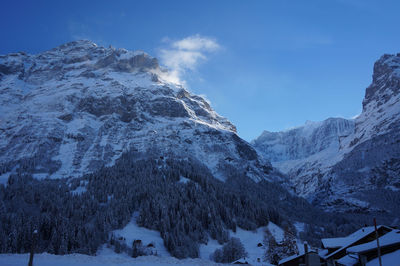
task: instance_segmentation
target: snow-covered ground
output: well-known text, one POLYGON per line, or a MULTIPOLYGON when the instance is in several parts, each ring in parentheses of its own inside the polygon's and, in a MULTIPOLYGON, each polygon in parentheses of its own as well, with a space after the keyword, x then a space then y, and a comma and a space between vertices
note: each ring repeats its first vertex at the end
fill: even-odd
MULTIPOLYGON (((96 256, 91 256, 80 254, 74 254, 59 256, 46 253, 38 254, 34 255, 34 266, 55 266, 53 265, 61 266, 86 266, 103 265, 112 266, 116 265, 120 266, 129 265, 152 265, 156 266, 173 265, 186 265, 190 266, 211 265, 223 265, 200 259, 188 259, 180 260, 173 257, 145 256, 136 258, 132 258, 125 254, 117 254, 108 249, 105 249, 96 256)), ((28 265, 29 254, 0 254, 0 265, 5 266, 13 266, 28 265)))
POLYGON ((283 241, 284 237, 284 230, 275 224, 271 222, 269 222, 267 227, 275 239, 278 243, 283 241))
MULTIPOLYGON (((245 259, 252 265, 270 265, 263 260, 266 248, 263 243, 266 227, 269 230, 277 242, 281 242, 284 237, 284 233, 283 229, 271 222, 265 227, 261 227, 254 231, 247 231, 238 227, 236 232, 229 231, 231 237, 235 237, 240 239, 248 253, 248 258, 245 259), (257 261, 259 257, 260 262, 257 261), (261 244, 261 246, 257 245, 261 244)), ((169 257, 171 256, 165 247, 159 232, 138 226, 136 222, 139 213, 135 213, 132 218, 132 219, 124 228, 113 232, 117 238, 121 237, 125 238, 126 244, 131 247, 134 240, 141 240, 144 246, 148 245, 149 243, 153 243, 157 251, 157 255, 161 257, 169 257)), ((200 245, 200 253, 199 257, 204 261, 209 261, 211 254, 218 248, 223 248, 215 239, 209 239, 208 244, 204 244, 200 245)), ((298 245, 300 249, 302 245, 298 239, 298 245)))
MULTIPOLYGON (((231 231, 229 236, 239 238, 244 246, 246 251, 247 251, 248 255, 247 261, 252 264, 257 265, 266 265, 258 262, 257 263, 257 258, 260 258, 261 263, 265 252, 265 248, 263 243, 264 233, 266 227, 262 227, 254 231, 247 231, 240 228, 237 228, 236 234, 231 231), (257 247, 260 242, 262 245, 261 247, 257 247)), ((209 240, 208 244, 204 246, 204 244, 200 246, 200 258, 205 259, 209 259, 211 254, 218 248, 223 247, 215 240, 209 240)))
MULTIPOLYGON (((240 239, 249 255, 247 259, 248 262, 254 265, 267 265, 266 263, 262 262, 266 247, 265 247, 263 242, 265 229, 268 228, 271 233, 277 242, 282 242, 284 235, 284 231, 278 226, 270 222, 267 227, 262 227, 261 227, 254 231, 247 231, 238 227, 236 232, 229 231, 231 237, 235 237, 240 239), (262 244, 259 248, 258 244, 262 244), (257 261, 259 257, 260 262, 257 261)), ((171 256, 165 247, 159 232, 138 226, 136 222, 139 213, 135 213, 132 218, 132 219, 124 228, 113 232, 117 238, 121 237, 125 238, 126 244, 131 247, 134 240, 141 240, 144 246, 148 245, 150 243, 154 243, 158 256, 167 257, 171 256)), ((200 258, 204 260, 209 260, 211 254, 218 248, 223 247, 216 240, 210 239, 207 245, 200 245, 200 258)))
MULTIPOLYGON (((238 227, 235 233, 231 231, 229 231, 231 237, 239 238, 248 254, 246 261, 253 265, 271 265, 263 261, 263 259, 266 249, 263 242, 266 228, 269 230, 277 242, 281 242, 284 237, 284 230, 270 221, 267 227, 261 227, 254 231, 247 231, 242 229, 238 227), (260 263, 258 260, 259 257, 260 263), (261 244, 261 246, 257 245, 261 244)), ((223 247, 216 240, 210 239, 207 245, 200 245, 200 258, 205 259, 209 259, 210 255, 218 248, 223 247)))
MULTIPOLYGON (((151 243, 155 244, 155 248, 157 251, 157 256, 145 256, 133 258, 126 254, 117 254, 111 249, 104 246, 99 251, 96 256, 91 256, 80 254, 73 254, 61 256, 45 253, 34 255, 34 266, 54 266, 52 265, 63 266, 72 265, 76 266, 107 265, 154 265, 158 266, 167 265, 220 265, 209 260, 210 254, 218 248, 222 247, 216 240, 210 239, 207 245, 200 245, 200 259, 188 259, 180 260, 172 257, 166 249, 159 232, 141 227, 136 224, 137 213, 135 213, 130 223, 122 229, 113 231, 116 237, 124 237, 128 246, 131 246, 134 240, 141 239, 144 245, 151 243)), ((235 237, 240 239, 248 253, 247 262, 253 265, 272 265, 262 261, 266 248, 263 242, 266 228, 269 230, 277 242, 281 242, 284 237, 284 231, 278 226, 270 222, 266 227, 261 227, 254 231, 248 231, 238 228, 236 232, 229 231, 231 237, 235 237)), ((0 266, 7 266, 26 265, 29 259, 29 254, 0 254, 0 266)), ((299 248, 303 245, 298 240, 299 248)))
POLYGON ((135 213, 132 219, 123 229, 114 231, 115 237, 125 237, 126 243, 130 248, 132 245, 134 240, 141 240, 144 246, 146 246, 152 242, 157 252, 157 255, 165 257, 166 255, 167 257, 171 256, 165 247, 162 239, 159 232, 154 230, 150 230, 146 228, 138 226, 136 222, 137 217, 139 213, 135 213))

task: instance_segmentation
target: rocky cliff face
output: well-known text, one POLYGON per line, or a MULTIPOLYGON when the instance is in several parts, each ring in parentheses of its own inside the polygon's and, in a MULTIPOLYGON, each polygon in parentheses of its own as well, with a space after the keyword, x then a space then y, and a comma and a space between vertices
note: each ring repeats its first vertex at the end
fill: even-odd
POLYGON ((170 83, 163 79, 167 72, 159 67, 158 60, 142 52, 133 52, 122 49, 100 47, 89 41, 78 41, 65 44, 37 55, 19 53, 0 56, 0 182, 5 183, 9 174, 16 171, 25 171, 32 172, 36 178, 49 178, 73 177, 94 171, 103 166, 113 165, 123 152, 133 149, 144 152, 158 152, 161 156, 167 154, 175 154, 191 156, 206 164, 216 178, 223 179, 227 177, 227 169, 232 167, 257 181, 271 178, 275 178, 269 162, 259 157, 256 151, 246 142, 236 135, 236 128, 226 119, 218 115, 202 97, 194 95, 179 85, 170 83))
POLYGON ((368 212, 376 210, 399 214, 398 208, 393 208, 393 200, 398 201, 398 197, 391 195, 396 191, 400 190, 400 94, 400 54, 395 55, 384 55, 375 63, 372 83, 366 90, 362 113, 353 120, 349 120, 338 118, 331 118, 321 122, 313 122, 300 127, 283 132, 271 133, 265 132, 257 139, 253 141, 253 145, 267 158, 273 161, 273 165, 290 176, 292 187, 297 193, 330 210, 368 212))
POLYGON ((330 118, 321 122, 308 122, 303 126, 280 132, 272 132, 264 131, 252 144, 258 148, 263 155, 273 162, 279 162, 293 160, 303 159, 321 152, 329 150, 336 151, 339 149, 341 138, 350 134, 354 131, 354 121, 341 118, 330 118))

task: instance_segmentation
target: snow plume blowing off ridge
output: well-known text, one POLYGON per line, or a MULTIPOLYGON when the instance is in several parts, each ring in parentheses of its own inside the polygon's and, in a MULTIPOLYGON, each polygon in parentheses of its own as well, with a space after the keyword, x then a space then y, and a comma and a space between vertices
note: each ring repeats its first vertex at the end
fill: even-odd
POLYGON ((190 71, 194 71, 200 62, 207 60, 207 55, 210 53, 215 52, 221 48, 215 39, 198 35, 198 34, 179 40, 173 41, 168 38, 164 38, 163 42, 168 44, 168 47, 160 50, 160 58, 163 64, 169 69, 168 73, 164 73, 163 77, 166 81, 178 84, 182 84, 186 83, 182 79, 182 75, 189 70, 190 71))

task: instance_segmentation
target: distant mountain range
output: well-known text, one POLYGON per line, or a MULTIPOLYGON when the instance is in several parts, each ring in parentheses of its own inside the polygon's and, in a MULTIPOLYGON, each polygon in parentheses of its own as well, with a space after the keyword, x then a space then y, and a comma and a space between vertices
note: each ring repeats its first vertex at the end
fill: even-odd
POLYGON ((378 211, 400 215, 398 206, 395 202, 399 201, 400 179, 400 54, 395 55, 384 55, 375 63, 374 67, 372 84, 366 89, 362 113, 354 119, 330 118, 320 122, 308 122, 304 125, 299 127, 280 132, 271 132, 265 131, 256 139, 252 143, 255 148, 277 168, 283 173, 287 174, 291 183, 291 187, 297 195, 303 196, 327 210, 338 211, 365 212, 378 211))

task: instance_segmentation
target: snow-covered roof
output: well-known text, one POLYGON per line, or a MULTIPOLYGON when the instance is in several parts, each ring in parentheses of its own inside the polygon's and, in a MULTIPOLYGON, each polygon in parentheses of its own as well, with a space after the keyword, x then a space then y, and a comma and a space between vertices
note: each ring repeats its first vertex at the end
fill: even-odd
POLYGON ((321 257, 325 257, 327 255, 328 251, 327 249, 320 249, 319 251, 318 249, 318 253, 321 257))
MULTIPOLYGON (((293 255, 280 260, 278 263, 279 265, 292 260, 300 257, 305 255, 305 253, 300 253, 302 254, 295 254, 293 255)), ((307 253, 318 253, 314 250, 311 250, 307 253)))
POLYGON ((358 258, 353 256, 354 255, 347 255, 343 257, 336 261, 339 263, 343 265, 353 265, 357 264, 358 260, 358 258))
POLYGON ((278 263, 279 265, 292 260, 302 256, 305 254, 295 254, 293 255, 280 260, 278 263))
MULTIPOLYGON (((360 229, 348 236, 343 238, 338 238, 337 243, 341 245, 341 248, 332 253, 328 254, 325 258, 328 258, 344 250, 345 250, 359 240, 367 236, 375 231, 375 227, 374 226, 370 226, 368 227, 364 227, 360 229)), ((391 230, 393 229, 383 225, 379 225, 378 227, 377 225, 377 229, 384 228, 391 230)), ((335 242, 333 238, 330 244, 334 245, 335 242)))
MULTIPOLYGON (((400 244, 400 230, 394 230, 380 237, 379 240, 380 246, 382 247, 394 244, 400 244)), ((376 240, 363 244, 351 247, 346 250, 349 252, 356 253, 360 253, 376 249, 377 245, 376 240)))
POLYGON ((348 237, 339 237, 337 238, 328 238, 322 239, 323 246, 326 248, 339 248, 345 245, 348 241, 348 237))
POLYGON ((240 259, 239 259, 233 262, 233 264, 247 264, 249 263, 245 260, 247 259, 242 258, 240 259))

